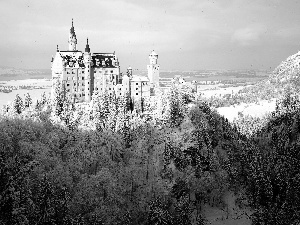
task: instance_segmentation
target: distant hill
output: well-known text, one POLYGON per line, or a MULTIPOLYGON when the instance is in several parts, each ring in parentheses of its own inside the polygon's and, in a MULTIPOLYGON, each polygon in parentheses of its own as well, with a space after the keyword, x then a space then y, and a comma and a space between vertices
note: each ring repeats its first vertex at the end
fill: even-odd
POLYGON ((277 67, 273 72, 270 78, 276 80, 276 82, 281 82, 295 78, 297 75, 298 77, 300 66, 300 50, 299 52, 295 54, 290 56, 277 67))
POLYGON ((280 63, 270 75, 269 78, 265 79, 250 87, 246 87, 239 91, 238 95, 243 96, 243 99, 247 101, 250 99, 257 101, 258 100, 268 100, 272 98, 278 98, 282 97, 283 93, 288 90, 293 93, 298 93, 300 90, 300 52, 295 54, 288 57, 287 59, 280 63))
POLYGON ((49 79, 51 78, 51 70, 49 69, 37 69, 39 70, 33 69, 20 69, 9 67, 0 67, 0 81, 16 80, 33 79, 40 79, 44 78, 49 79))

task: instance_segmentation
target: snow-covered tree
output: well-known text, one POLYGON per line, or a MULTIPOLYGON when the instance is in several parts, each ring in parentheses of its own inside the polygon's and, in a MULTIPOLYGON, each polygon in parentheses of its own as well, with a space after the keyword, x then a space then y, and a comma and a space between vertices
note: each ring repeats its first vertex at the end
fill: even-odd
POLYGON ((20 94, 17 94, 13 104, 13 106, 15 113, 20 114, 21 114, 24 108, 23 100, 22 99, 19 95, 20 94))

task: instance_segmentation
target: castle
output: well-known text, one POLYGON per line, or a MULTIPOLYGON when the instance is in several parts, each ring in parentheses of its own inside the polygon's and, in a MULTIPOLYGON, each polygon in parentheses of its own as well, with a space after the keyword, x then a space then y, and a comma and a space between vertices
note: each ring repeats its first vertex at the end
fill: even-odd
POLYGON ((66 51, 60 51, 57 45, 57 51, 51 61, 52 79, 52 91, 51 93, 52 99, 55 94, 55 85, 59 82, 65 92, 71 94, 71 95, 75 102, 90 102, 94 92, 102 93, 106 91, 110 96, 114 93, 118 96, 124 96, 129 93, 133 100, 141 100, 142 98, 149 97, 155 93, 155 91, 159 86, 159 66, 157 63, 158 56, 154 51, 149 55, 150 63, 147 67, 148 73, 148 77, 135 75, 132 74, 132 68, 128 68, 126 73, 122 74, 120 71, 120 67, 118 59, 115 53, 91 53, 88 41, 88 38, 84 52, 77 50, 77 40, 72 18, 72 25, 70 30, 68 43, 70 48, 66 51))

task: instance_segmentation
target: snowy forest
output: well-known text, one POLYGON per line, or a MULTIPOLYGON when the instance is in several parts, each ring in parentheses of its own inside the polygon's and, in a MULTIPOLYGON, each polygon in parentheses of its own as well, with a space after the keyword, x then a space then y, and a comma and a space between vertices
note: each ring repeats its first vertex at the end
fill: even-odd
POLYGON ((29 94, 23 99, 18 95, 13 103, 3 108, 0 118, 0 224, 80 224, 177 225, 201 225, 207 222, 202 206, 206 204, 226 210, 226 206, 223 197, 226 192, 231 191, 238 197, 239 206, 254 225, 300 224, 300 153, 299 148, 300 110, 299 97, 287 91, 283 98, 277 102, 276 110, 262 121, 249 120, 232 123, 220 115, 205 101, 190 90, 172 88, 169 92, 160 94, 151 105, 146 100, 141 102, 140 107, 135 107, 129 96, 118 98, 114 95, 95 93, 90 104, 75 104, 57 87, 55 99, 51 100, 44 94, 37 102, 33 102, 29 94))

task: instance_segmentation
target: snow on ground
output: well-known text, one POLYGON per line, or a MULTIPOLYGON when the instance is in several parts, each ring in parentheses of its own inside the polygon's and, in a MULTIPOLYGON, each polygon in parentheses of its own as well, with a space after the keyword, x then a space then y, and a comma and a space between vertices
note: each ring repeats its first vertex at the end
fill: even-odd
POLYGON ((24 98, 25 94, 29 93, 33 101, 33 103, 36 102, 37 99, 40 99, 41 95, 45 92, 47 96, 51 91, 51 88, 46 88, 48 89, 33 89, 29 90, 27 89, 23 89, 13 90, 12 92, 8 93, 6 93, 0 92, 0 107, 1 107, 9 103, 10 102, 14 101, 15 98, 17 94, 24 100, 24 98))
POLYGON ((39 100, 41 96, 45 91, 46 95, 50 93, 51 91, 51 80, 45 79, 28 79, 26 80, 18 80, 2 81, 0 82, 2 86, 19 86, 23 85, 30 86, 44 87, 41 89, 22 89, 12 90, 12 92, 8 93, 0 92, 0 107, 7 104, 15 99, 15 98, 18 93, 23 100, 24 100, 24 95, 28 93, 29 93, 34 103, 38 98, 39 100))
MULTIPOLYGON (((210 85, 212 86, 211 88, 215 87, 217 89, 205 90, 200 91, 203 95, 205 97, 218 96, 216 97, 222 96, 226 94, 233 94, 238 93, 238 91, 246 87, 246 86, 231 87, 223 88, 219 88, 219 86, 215 85, 210 85)), ((204 85, 207 86, 209 85, 204 85)), ((248 86, 250 86, 249 84, 248 86)))
POLYGON ((260 101, 258 104, 252 103, 249 104, 243 103, 239 105, 236 105, 228 107, 223 107, 217 108, 217 111, 226 118, 230 121, 233 121, 235 117, 236 118, 238 117, 238 113, 240 112, 244 115, 249 115, 255 117, 261 117, 270 112, 274 111, 275 109, 276 103, 276 99, 273 99, 269 101, 265 100, 260 101))
POLYGON ((18 80, 2 81, 0 83, 4 86, 19 86, 23 85, 38 86, 51 86, 51 79, 27 79, 23 80, 18 80))
MULTIPOLYGON (((18 93, 23 99, 26 93, 29 93, 33 100, 33 102, 40 98, 43 93, 49 94, 51 90, 51 80, 47 79, 28 79, 26 80, 20 80, 2 81, 0 82, 2 86, 18 86, 25 85, 32 86, 45 87, 42 89, 22 89, 14 90, 10 93, 6 93, 0 92, 0 107, 14 100, 18 93)), ((236 105, 228 107, 223 107, 217 108, 218 112, 230 121, 233 121, 233 119, 238 117, 239 111, 245 115, 249 115, 257 117, 260 117, 269 112, 275 110, 275 98, 270 101, 263 100, 259 102, 259 104, 252 103, 250 104, 243 103, 239 105, 236 105)), ((236 93, 244 87, 244 86, 224 88, 220 88, 219 85, 201 85, 200 88, 204 96, 209 97, 214 95, 218 96, 228 94, 236 93), (214 90, 206 90, 208 89, 212 89, 217 88, 214 90)))

